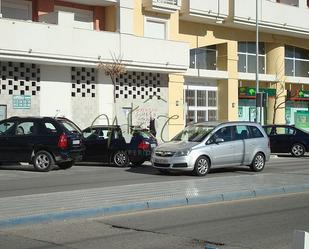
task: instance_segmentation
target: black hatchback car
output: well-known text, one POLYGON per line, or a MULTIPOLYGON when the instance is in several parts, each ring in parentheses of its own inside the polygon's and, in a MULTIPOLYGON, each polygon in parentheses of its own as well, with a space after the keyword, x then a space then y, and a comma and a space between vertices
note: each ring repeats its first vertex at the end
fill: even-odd
POLYGON ((121 167, 127 166, 130 162, 135 166, 143 164, 146 160, 150 160, 152 149, 157 146, 157 140, 148 132, 141 129, 132 129, 132 137, 130 143, 126 143, 125 139, 123 136, 120 126, 116 125, 96 125, 98 126, 89 127, 83 130, 84 143, 86 148, 83 160, 87 162, 101 162, 115 165, 121 167))
POLYGON ((61 168, 64 169, 70 168, 77 161, 81 160, 84 149, 82 142, 82 137, 80 129, 71 121, 65 118, 35 117, 14 117, 0 121, 0 163, 9 162, 9 163, 22 162, 27 162, 33 164, 36 170, 41 171, 50 171, 55 163, 61 168))
POLYGON ((304 155, 304 153, 309 151, 309 134, 305 131, 289 125, 269 125, 263 127, 269 137, 270 141, 270 147, 272 153, 290 153, 296 157, 300 157, 304 155))

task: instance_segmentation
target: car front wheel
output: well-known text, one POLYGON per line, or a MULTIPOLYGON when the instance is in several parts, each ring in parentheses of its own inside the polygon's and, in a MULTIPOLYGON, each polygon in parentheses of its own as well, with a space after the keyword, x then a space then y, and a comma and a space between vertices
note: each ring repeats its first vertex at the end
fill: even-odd
POLYGON ((205 156, 201 156, 196 160, 194 170, 195 175, 200 176, 204 176, 209 172, 210 168, 210 164, 209 159, 205 156))
POLYGON ((297 143, 293 145, 291 149, 291 154, 296 157, 300 157, 304 155, 305 151, 305 147, 301 144, 297 143))
POLYGON ((122 167, 126 167, 129 163, 129 159, 127 153, 124 151, 120 151, 116 152, 113 156, 113 163, 117 166, 122 167))
POLYGON ((265 166, 265 158, 263 154, 261 153, 257 153, 254 158, 250 166, 251 170, 255 172, 259 172, 263 170, 265 166))
POLYGON ((49 152, 45 151, 37 151, 33 159, 33 164, 36 170, 42 172, 47 172, 51 170, 53 166, 54 162, 52 155, 49 152))

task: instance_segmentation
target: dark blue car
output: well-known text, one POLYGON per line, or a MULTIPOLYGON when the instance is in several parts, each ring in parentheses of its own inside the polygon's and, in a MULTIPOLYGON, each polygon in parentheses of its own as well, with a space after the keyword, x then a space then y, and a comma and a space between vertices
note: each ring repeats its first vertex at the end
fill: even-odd
POLYGON ((95 125, 97 126, 89 127, 83 130, 84 142, 86 149, 83 157, 83 161, 92 162, 101 162, 109 164, 113 164, 120 167, 126 167, 130 162, 134 165, 142 165, 145 161, 150 160, 152 149, 157 146, 157 141, 147 130, 139 129, 132 129, 132 137, 130 143, 127 143, 124 138, 120 126, 116 125, 95 125))

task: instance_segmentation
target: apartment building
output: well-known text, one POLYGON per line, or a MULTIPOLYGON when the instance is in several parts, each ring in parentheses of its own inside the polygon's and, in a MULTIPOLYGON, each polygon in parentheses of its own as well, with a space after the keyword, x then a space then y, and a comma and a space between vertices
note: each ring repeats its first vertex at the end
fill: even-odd
MULTIPOLYGON (((255 120, 255 0, 78 0, 0 0, 0 33, 0 117, 16 115, 45 115, 50 116, 61 115, 72 119, 82 127, 88 126, 96 117, 101 116, 96 122, 106 122, 106 115, 112 123, 115 116, 120 125, 130 124, 148 126, 150 118, 155 118, 159 137, 166 139, 176 134, 187 122, 211 120, 255 120), (112 63, 115 58, 120 58, 126 69, 126 73, 117 78, 114 85, 109 76, 98 67, 98 63, 112 63), (170 118, 168 125, 164 130, 164 123, 170 118)), ((274 102, 282 104, 276 112, 275 123, 294 123, 295 112, 308 111, 309 89, 309 23, 305 21, 309 16, 308 0, 259 0, 260 39, 259 48, 259 74, 261 91, 268 93, 265 123, 273 122, 274 102)))

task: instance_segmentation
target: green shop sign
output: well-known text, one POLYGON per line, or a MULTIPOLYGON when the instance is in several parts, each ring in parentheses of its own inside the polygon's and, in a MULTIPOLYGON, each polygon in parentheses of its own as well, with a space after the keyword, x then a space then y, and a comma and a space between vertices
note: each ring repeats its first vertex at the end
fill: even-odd
POLYGON ((309 98, 309 91, 300 90, 298 93, 298 98, 309 98))
MULTIPOLYGON (((256 88, 250 87, 239 87, 239 96, 242 97, 255 97, 256 93, 256 88)), ((268 88, 260 88, 259 91, 265 93, 267 93, 269 97, 272 97, 276 95, 276 89, 268 88)))

